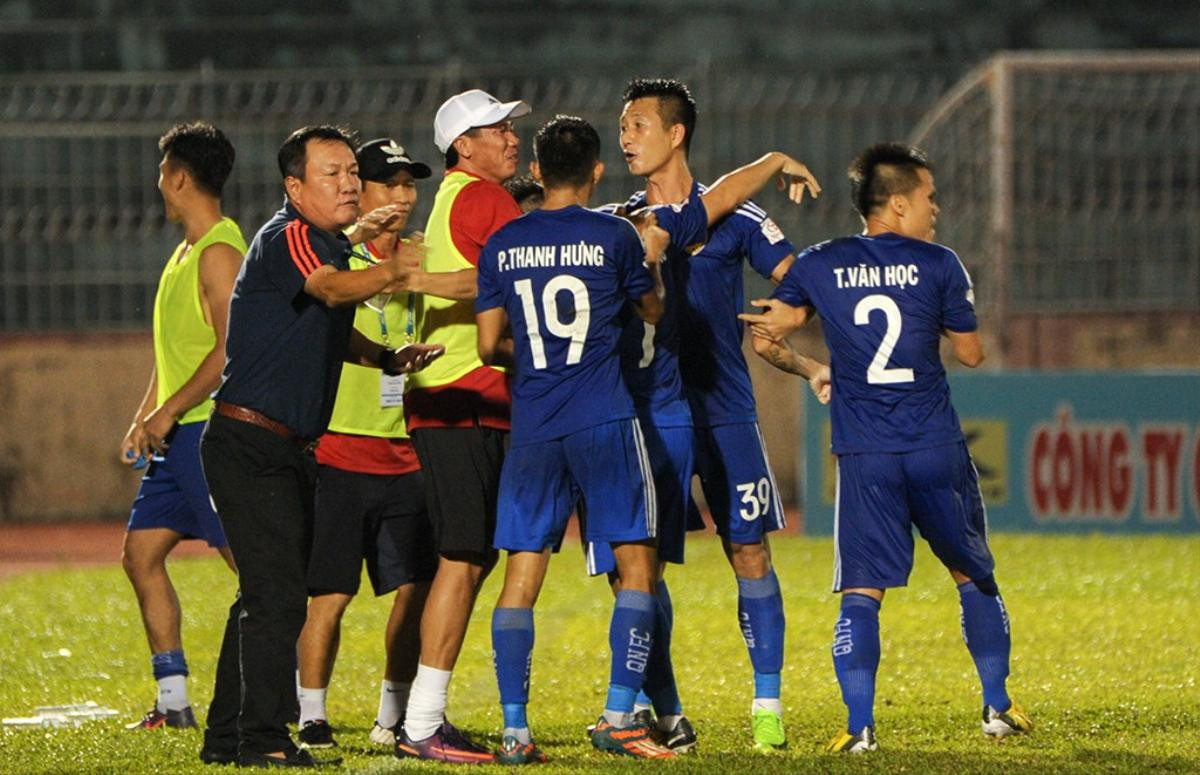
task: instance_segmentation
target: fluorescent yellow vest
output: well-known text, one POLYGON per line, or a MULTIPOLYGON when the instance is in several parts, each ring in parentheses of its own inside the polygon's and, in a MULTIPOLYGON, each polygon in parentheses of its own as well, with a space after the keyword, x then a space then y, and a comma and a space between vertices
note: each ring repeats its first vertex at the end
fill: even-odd
MULTIPOLYGON (((343 365, 334 407, 328 429, 335 432, 393 439, 408 438, 405 426, 403 406, 381 407, 381 370, 347 363, 343 365)), ((390 298, 383 308, 390 347, 396 347, 402 343, 408 316, 407 299, 409 294, 405 293, 390 298)), ((371 341, 385 345, 379 312, 362 302, 356 309, 354 327, 371 341)), ((350 270, 361 270, 376 262, 363 256, 370 256, 365 245, 356 245, 349 259, 350 270)), ((370 302, 377 307, 380 296, 370 302)))
MULTIPOLYGON (((421 371, 409 375, 406 386, 410 389, 436 387, 451 383, 484 365, 478 356, 474 306, 473 301, 453 301, 429 295, 418 295, 415 308, 417 341, 430 344, 444 344, 446 353, 421 371)), ((478 179, 459 170, 446 175, 438 190, 427 224, 424 241, 426 252, 423 267, 426 272, 448 272, 474 268, 472 264, 459 252, 452 239, 449 220, 454 201, 464 188, 478 179)))
MULTIPOLYGON (((186 241, 180 243, 165 266, 156 293, 153 316, 153 326, 157 391, 157 406, 161 405, 187 382, 216 344, 216 335, 213 326, 205 320, 199 289, 199 259, 205 249, 214 244, 228 244, 244 256, 247 246, 239 227, 230 217, 223 217, 188 250, 186 241)), ((212 398, 207 398, 181 415, 178 422, 184 424, 207 420, 212 410, 212 398)))

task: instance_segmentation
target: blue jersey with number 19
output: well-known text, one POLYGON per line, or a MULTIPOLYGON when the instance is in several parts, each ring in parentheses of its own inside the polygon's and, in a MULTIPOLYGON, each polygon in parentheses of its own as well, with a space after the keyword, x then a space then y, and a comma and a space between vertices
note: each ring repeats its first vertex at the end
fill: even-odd
POLYGON ((655 286, 644 262, 644 248, 633 226, 622 218, 573 206, 555 210, 535 210, 507 224, 490 237, 479 258, 476 312, 503 306, 512 326, 516 366, 512 389, 513 397, 511 443, 516 446, 560 438, 590 427, 635 416, 633 403, 621 377, 617 348, 621 329, 619 317, 626 300, 636 301, 655 286))
POLYGON ((832 386, 832 449, 835 454, 907 452, 963 440, 938 349, 941 331, 969 332, 977 329, 972 286, 969 275, 954 252, 943 246, 888 233, 878 235, 847 237, 810 247, 799 256, 772 297, 794 306, 811 305, 820 314, 825 339, 831 354, 832 386))

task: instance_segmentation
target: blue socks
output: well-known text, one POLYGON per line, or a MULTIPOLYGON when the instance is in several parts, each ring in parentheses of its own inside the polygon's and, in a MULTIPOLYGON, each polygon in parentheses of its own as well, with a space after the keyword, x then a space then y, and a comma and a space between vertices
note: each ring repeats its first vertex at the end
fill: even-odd
POLYGON ((653 647, 649 658, 643 692, 638 695, 637 704, 652 705, 657 717, 682 715, 682 707, 677 688, 670 655, 671 633, 673 622, 673 607, 666 581, 660 580, 655 586, 655 598, 657 605, 657 613, 653 647))
POLYGON ((780 676, 783 660, 785 621, 781 592, 776 574, 772 568, 763 578, 752 579, 738 577, 738 617, 754 671, 755 693, 755 709, 762 707, 782 714, 782 707, 779 703, 780 691, 780 676))
POLYGON ((848 712, 847 732, 857 734, 866 726, 874 726, 873 707, 876 674, 880 658, 879 620, 880 602, 865 595, 850 593, 842 596, 841 608, 835 629, 832 652, 835 671, 848 712))
POLYGON ((151 658, 152 671, 155 678, 159 679, 171 676, 188 676, 189 672, 183 650, 182 649, 153 654, 151 658))
POLYGON ((492 624, 493 656, 504 720, 505 733, 517 736, 524 743, 529 742, 526 709, 529 699, 529 685, 534 634, 533 611, 528 608, 497 608, 493 611, 492 624))
POLYGON ((1006 691, 1011 643, 1008 617, 1002 599, 998 593, 990 595, 980 590, 975 582, 968 582, 959 586, 963 638, 976 666, 983 689, 983 702, 999 711, 1005 711, 1010 707, 1011 701, 1006 691))
POLYGON ((612 654, 609 686, 604 715, 611 725, 627 727, 637 693, 644 684, 647 665, 652 649, 658 604, 653 595, 625 589, 618 591, 610 625, 609 640, 612 654))

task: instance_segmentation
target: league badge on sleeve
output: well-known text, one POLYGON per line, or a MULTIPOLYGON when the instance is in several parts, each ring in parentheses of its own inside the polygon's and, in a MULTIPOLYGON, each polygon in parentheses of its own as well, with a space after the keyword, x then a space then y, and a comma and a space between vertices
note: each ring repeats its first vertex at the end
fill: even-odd
POLYGON ((761 232, 771 245, 775 245, 786 237, 781 230, 770 217, 765 217, 761 224, 761 232))

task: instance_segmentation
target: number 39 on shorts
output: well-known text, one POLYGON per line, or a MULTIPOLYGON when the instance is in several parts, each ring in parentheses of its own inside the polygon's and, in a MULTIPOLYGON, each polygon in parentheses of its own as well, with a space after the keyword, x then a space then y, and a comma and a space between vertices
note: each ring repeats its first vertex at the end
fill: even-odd
POLYGON ((750 522, 754 521, 767 512, 771 499, 771 485, 769 479, 765 477, 756 482, 749 482, 736 485, 736 489, 740 496, 740 503, 744 504, 739 508, 739 514, 743 520, 750 522))

